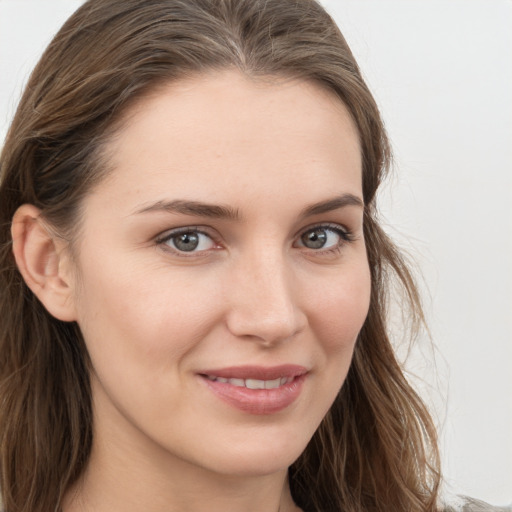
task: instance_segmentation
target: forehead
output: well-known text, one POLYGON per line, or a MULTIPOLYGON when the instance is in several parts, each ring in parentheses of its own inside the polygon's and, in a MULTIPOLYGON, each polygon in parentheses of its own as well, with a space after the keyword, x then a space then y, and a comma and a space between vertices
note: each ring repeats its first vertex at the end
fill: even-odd
POLYGON ((115 188, 127 181, 141 193, 143 188, 148 195, 160 193, 164 187, 192 193, 190 187, 199 186, 211 197, 218 195, 223 185, 235 183, 266 194, 271 188, 302 180, 310 189, 330 187, 352 188, 342 192, 361 193, 361 158, 357 129, 344 104, 332 93, 312 82, 280 78, 253 80, 236 71, 224 71, 173 82, 157 88, 130 108, 109 148, 113 166, 111 185, 115 188))

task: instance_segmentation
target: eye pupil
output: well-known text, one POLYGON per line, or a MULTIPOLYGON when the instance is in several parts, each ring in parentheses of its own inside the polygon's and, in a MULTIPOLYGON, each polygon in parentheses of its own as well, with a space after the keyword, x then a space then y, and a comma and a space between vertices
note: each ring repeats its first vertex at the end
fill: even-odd
POLYGON ((199 237, 197 233, 183 233, 173 238, 173 243, 178 250, 183 251, 192 251, 198 247, 199 243, 199 237))
POLYGON ((303 234, 301 238, 304 245, 309 248, 314 249, 322 248, 326 244, 327 240, 327 234, 325 229, 316 229, 307 232, 303 234))

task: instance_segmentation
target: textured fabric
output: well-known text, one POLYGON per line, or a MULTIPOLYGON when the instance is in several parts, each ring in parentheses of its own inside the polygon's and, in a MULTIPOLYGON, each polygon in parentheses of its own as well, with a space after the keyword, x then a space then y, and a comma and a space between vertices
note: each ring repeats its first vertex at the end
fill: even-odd
POLYGON ((496 507, 488 504, 484 502, 473 498, 465 497, 458 497, 453 503, 446 506, 443 510, 443 512, 512 512, 512 506, 502 507, 496 507))

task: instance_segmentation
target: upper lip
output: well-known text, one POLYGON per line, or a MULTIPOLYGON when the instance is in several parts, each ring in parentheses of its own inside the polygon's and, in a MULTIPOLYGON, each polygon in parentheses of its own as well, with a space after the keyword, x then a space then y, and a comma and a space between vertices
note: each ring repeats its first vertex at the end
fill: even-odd
POLYGON ((287 378, 300 376, 305 374, 308 370, 303 366, 292 364, 285 364, 276 366, 269 367, 249 365, 228 367, 217 369, 211 369, 198 372, 202 375, 206 375, 212 377, 243 379, 272 380, 285 377, 287 378))

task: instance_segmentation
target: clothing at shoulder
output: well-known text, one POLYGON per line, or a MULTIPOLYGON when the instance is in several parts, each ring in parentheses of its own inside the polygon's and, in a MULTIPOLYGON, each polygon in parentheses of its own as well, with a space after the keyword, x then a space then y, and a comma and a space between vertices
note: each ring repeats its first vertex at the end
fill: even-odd
POLYGON ((488 504, 484 502, 473 498, 465 497, 461 497, 457 502, 451 505, 446 506, 443 510, 443 512, 512 512, 512 506, 502 507, 496 507, 488 504))

